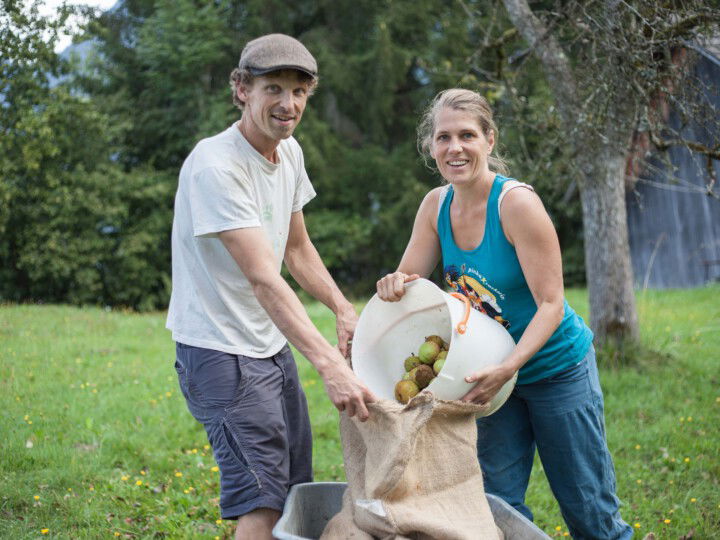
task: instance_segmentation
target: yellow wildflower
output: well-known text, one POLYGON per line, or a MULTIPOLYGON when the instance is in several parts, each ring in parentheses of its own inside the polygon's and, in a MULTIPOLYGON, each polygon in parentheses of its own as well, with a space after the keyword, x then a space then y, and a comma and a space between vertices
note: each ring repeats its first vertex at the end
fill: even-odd
POLYGON ((140 486, 144 483, 140 480, 138 480, 135 482, 137 486, 140 486))
POLYGON ((175 477, 182 477, 183 475, 183 473, 179 471, 178 471, 176 472, 175 473, 175 477))
POLYGON ((35 501, 38 501, 40 499, 39 495, 34 495, 34 497, 33 497, 35 501))
POLYGON ((49 533, 49 529, 48 528, 44 528, 40 530, 41 534, 45 535, 49 533))
POLYGON ((212 468, 211 466, 211 471, 213 472, 217 472, 219 471, 219 467, 217 466, 213 466, 212 468))

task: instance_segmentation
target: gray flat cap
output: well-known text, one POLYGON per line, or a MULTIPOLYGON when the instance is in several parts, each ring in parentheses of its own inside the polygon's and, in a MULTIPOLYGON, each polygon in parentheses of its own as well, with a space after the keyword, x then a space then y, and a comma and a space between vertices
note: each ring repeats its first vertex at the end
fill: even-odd
POLYGON ((268 34, 255 39, 247 43, 242 52, 239 62, 239 69, 246 69, 256 76, 263 75, 273 71, 285 69, 293 69, 302 71, 315 78, 317 77, 317 64, 315 59, 303 44, 291 36, 280 34, 268 34))

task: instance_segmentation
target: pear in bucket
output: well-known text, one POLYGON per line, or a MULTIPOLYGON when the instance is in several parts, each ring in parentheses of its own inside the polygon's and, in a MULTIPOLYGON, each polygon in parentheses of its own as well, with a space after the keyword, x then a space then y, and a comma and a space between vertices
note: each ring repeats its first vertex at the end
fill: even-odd
POLYGON ((409 372, 414 368, 421 364, 420 360, 416 355, 412 354, 404 360, 404 367, 406 372, 409 372))
POLYGON ((446 356, 441 353, 436 360, 433 365, 433 370, 436 376, 440 372, 444 365, 446 356))
POLYGON ((434 377, 435 375, 432 368, 427 365, 423 364, 411 370, 410 375, 411 379, 417 384, 418 388, 422 390, 428 386, 434 377))
POLYGON ((425 341, 431 341, 437 344, 441 351, 443 350, 447 351, 448 349, 448 345, 440 336, 436 335, 432 335, 425 338, 425 341))
POLYGON ((441 348, 435 341, 428 340, 423 343, 420 347, 418 353, 418 357, 423 364, 432 365, 440 352, 441 348))
POLYGON ((400 380, 396 385, 394 391, 395 397, 399 402, 403 404, 407 404, 411 398, 415 396, 420 390, 417 385, 413 380, 400 380))

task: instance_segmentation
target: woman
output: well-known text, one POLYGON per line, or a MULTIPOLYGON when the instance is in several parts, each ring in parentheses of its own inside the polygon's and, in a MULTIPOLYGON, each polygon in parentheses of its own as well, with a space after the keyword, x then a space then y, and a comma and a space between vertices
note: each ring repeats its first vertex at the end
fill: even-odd
POLYGON ((397 270, 377 282, 378 295, 385 301, 397 301, 404 295, 404 283, 430 274, 442 256, 444 278, 453 289, 468 296, 473 305, 505 326, 517 344, 502 364, 469 374, 465 381, 477 384, 461 399, 485 404, 519 370, 516 388, 506 403, 496 414, 478 420, 478 456, 484 472, 486 491, 501 497, 532 520, 532 514, 524 502, 536 446, 552 489, 573 538, 611 539, 632 537, 632 530, 619 516, 613 465, 605 440, 603 402, 592 343, 592 332, 564 300, 561 258, 557 234, 541 202, 530 186, 509 179, 495 171, 506 172, 503 162, 493 154, 498 135, 489 105, 479 94, 468 90, 452 89, 439 93, 425 114, 418 129, 418 145, 422 155, 431 157, 448 185, 431 190, 420 204, 409 243, 397 270))

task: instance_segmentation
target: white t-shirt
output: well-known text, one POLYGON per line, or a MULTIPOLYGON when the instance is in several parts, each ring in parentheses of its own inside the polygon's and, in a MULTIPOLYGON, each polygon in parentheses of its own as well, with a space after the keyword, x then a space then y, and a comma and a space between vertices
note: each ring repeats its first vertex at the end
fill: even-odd
POLYGON ((185 344, 258 358, 271 356, 281 350, 287 341, 258 302, 247 279, 218 237, 219 232, 241 228, 262 227, 272 246, 279 272, 284 257, 289 228, 291 213, 299 211, 316 195, 304 167, 303 152, 293 137, 281 141, 277 149, 279 164, 271 163, 255 150, 240 132, 236 123, 224 131, 199 142, 182 166, 176 195, 172 233, 172 291, 166 327, 170 329, 174 340, 185 344))

